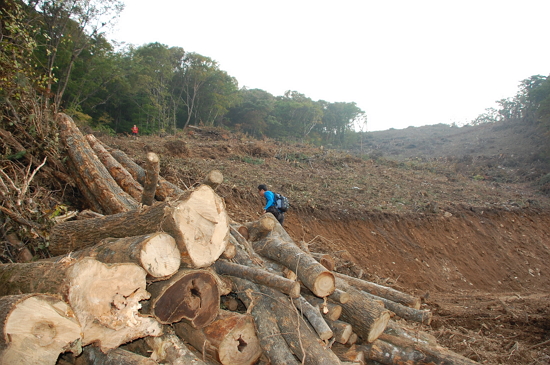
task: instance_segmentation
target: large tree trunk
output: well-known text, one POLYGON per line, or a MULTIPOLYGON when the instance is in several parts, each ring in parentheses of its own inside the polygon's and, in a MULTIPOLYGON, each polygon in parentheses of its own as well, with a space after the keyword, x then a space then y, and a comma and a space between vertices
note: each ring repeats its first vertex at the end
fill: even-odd
POLYGON ((235 277, 231 277, 234 282, 239 299, 246 305, 255 322, 260 345, 264 353, 272 365, 298 365, 300 364, 294 356, 291 350, 282 335, 278 325, 278 319, 271 306, 272 300, 262 293, 259 286, 247 280, 235 277))
MULTIPOLYGON (((383 286, 360 279, 352 277, 339 273, 334 272, 335 277, 344 281, 347 285, 351 285, 358 289, 380 297, 385 298, 398 303, 409 306, 416 309, 419 309, 421 304, 421 299, 388 287, 383 286)), ((341 281, 337 280, 337 287, 340 287, 339 282, 341 281)))
POLYGON ((82 179, 103 209, 108 214, 113 214, 128 211, 136 208, 139 204, 129 195, 120 188, 104 166, 93 152, 86 140, 78 128, 69 116, 59 113, 57 118, 60 129, 60 137, 79 175, 82 179))
POLYGON ((151 314, 161 323, 166 324, 170 324, 184 320, 188 321, 194 328, 201 328, 212 322, 217 316, 220 303, 220 296, 217 281, 214 274, 207 270, 181 269, 179 272, 167 280, 152 283, 147 287, 151 294, 151 300, 144 304, 143 312, 151 314))
POLYGON ((97 341, 103 351, 118 347, 121 344, 149 335, 159 335, 161 331, 160 325, 152 318, 143 317, 137 312, 141 301, 150 297, 146 289, 146 272, 139 266, 127 263, 107 265, 90 258, 76 260, 67 258, 58 262, 39 262, 20 264, 8 264, 0 265, 0 295, 10 295, 22 293, 45 293, 61 295, 72 308, 82 328, 83 338, 83 346, 97 341))
MULTIPOLYGON (((117 161, 121 163, 121 164, 134 178, 137 181, 143 186, 145 183, 146 175, 146 171, 123 152, 109 147, 105 147, 117 161)), ((170 197, 176 197, 185 192, 183 190, 163 178, 159 177, 158 185, 156 191, 155 196, 158 200, 163 201, 170 197)))
POLYGON ((96 138, 93 134, 89 134, 85 137, 96 155, 119 186, 137 202, 141 201, 143 188, 121 164, 115 159, 111 155, 96 138))
POLYGON ((360 291, 349 287, 347 291, 350 296, 350 300, 346 303, 341 303, 342 309, 342 314, 341 319, 346 322, 350 323, 353 327, 354 331, 366 341, 371 342, 377 339, 384 331, 390 318, 390 311, 386 310, 382 304, 367 297, 360 291))
POLYGON ((209 355, 214 359, 222 364, 227 365, 239 364, 240 365, 249 365, 253 364, 258 360, 262 353, 258 338, 256 334, 253 320, 250 315, 220 310, 218 315, 214 322, 207 326, 201 329, 196 329, 186 323, 181 322, 174 325, 177 334, 198 350, 209 355))
POLYGON ((191 267, 205 267, 211 265, 224 251, 229 237, 229 218, 226 211, 224 202, 209 186, 201 185, 195 189, 186 191, 177 201, 160 202, 149 207, 94 219, 64 222, 53 227, 50 239, 50 252, 55 255, 64 254, 88 246, 96 244, 102 239, 110 237, 119 238, 128 236, 149 234, 162 230, 174 237, 182 257, 182 263, 191 267))
POLYGON ((235 276, 249 280, 257 284, 268 286, 280 291, 288 295, 292 298, 298 298, 300 295, 300 285, 297 281, 293 281, 271 273, 262 269, 238 264, 232 263, 222 260, 218 260, 213 265, 213 267, 218 274, 235 276))
POLYGON ((75 258, 92 257, 104 263, 134 263, 140 266, 152 277, 158 278, 172 275, 180 268, 181 258, 180 252, 173 237, 163 232, 157 232, 151 234, 121 238, 107 238, 102 240, 99 244, 71 253, 71 257, 75 258))
POLYGON ((291 241, 284 241, 279 237, 269 236, 264 239, 253 243, 254 250, 259 254, 275 261, 294 271, 302 283, 312 291, 316 295, 320 297, 325 297, 331 294, 335 290, 334 277, 331 272, 324 267, 309 255, 304 252, 291 241))
POLYGON ((23 365, 48 364, 55 365, 60 353, 70 351, 79 356, 81 349, 81 328, 71 308, 57 296, 42 294, 23 294, 17 295, 0 297, 0 322, 2 326, 2 335, 0 339, 0 365, 18 364, 23 365))

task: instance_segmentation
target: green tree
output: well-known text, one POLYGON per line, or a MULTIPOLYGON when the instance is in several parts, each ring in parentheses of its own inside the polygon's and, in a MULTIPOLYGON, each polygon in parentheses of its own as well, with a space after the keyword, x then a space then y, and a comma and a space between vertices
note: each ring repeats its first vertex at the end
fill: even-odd
POLYGON ((358 118, 365 118, 364 112, 353 102, 339 102, 331 103, 323 102, 323 111, 324 111, 321 125, 317 126, 319 131, 328 143, 343 144, 347 132, 351 131, 355 120, 358 118))
POLYGON ((298 137, 302 139, 306 138, 316 125, 321 124, 323 113, 321 104, 316 102, 302 94, 295 91, 287 91, 284 96, 278 97, 275 106, 273 113, 274 117, 282 127, 275 130, 271 130, 270 135, 278 137, 298 137))
POLYGON ((269 125, 278 125, 275 119, 272 115, 276 100, 274 96, 268 92, 260 89, 250 89, 242 88, 239 92, 240 101, 230 109, 227 115, 228 119, 227 121, 228 125, 251 135, 258 137, 264 136, 267 132, 269 125))

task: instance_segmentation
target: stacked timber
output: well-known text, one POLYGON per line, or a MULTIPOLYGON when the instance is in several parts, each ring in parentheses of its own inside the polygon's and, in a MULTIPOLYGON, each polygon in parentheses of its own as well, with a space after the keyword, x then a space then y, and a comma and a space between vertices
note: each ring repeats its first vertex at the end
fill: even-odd
POLYGON ((122 152, 103 145, 94 136, 83 136, 70 117, 60 113, 58 120, 73 176, 93 213, 80 214, 78 219, 58 223, 51 231, 49 248, 54 257, 36 262, 0 265, 0 303, 3 332, 0 342, 0 364, 226 364, 377 364, 471 364, 475 362, 440 347, 430 335, 417 331, 412 333, 391 317, 429 325, 432 313, 420 309, 420 298, 335 272, 331 256, 313 253, 297 244, 271 214, 262 215, 257 221, 240 223, 231 220, 216 189, 224 180, 220 171, 212 171, 195 187, 183 190, 159 176, 159 157, 150 153, 143 168, 122 152))

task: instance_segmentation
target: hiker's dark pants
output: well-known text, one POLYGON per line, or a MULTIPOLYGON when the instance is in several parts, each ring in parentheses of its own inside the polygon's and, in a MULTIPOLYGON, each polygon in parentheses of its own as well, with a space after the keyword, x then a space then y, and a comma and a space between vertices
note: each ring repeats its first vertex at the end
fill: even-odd
POLYGON ((279 211, 275 206, 270 206, 265 212, 272 213, 277 220, 278 220, 282 227, 284 220, 284 213, 279 211))

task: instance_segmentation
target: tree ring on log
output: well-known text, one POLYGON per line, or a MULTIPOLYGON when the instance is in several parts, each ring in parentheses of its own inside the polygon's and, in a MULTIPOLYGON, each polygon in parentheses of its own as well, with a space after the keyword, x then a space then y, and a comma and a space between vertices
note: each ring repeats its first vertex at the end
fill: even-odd
POLYGON ((146 243, 142 249, 143 253, 140 257, 141 266, 146 270, 148 274, 154 277, 161 277, 173 274, 177 271, 181 263, 181 255, 174 238, 168 234, 164 233, 157 233, 146 243), (161 257, 163 260, 163 265, 159 265, 158 261, 161 257))
POLYGON ((317 278, 314 283, 312 290, 317 295, 321 294, 322 297, 332 294, 335 288, 334 283, 334 275, 330 272, 322 272, 317 278))
POLYGON ((370 343, 376 340, 384 331, 389 321, 391 316, 389 311, 385 311, 376 319, 375 320, 371 327, 371 331, 368 336, 367 341, 368 342, 370 343))

